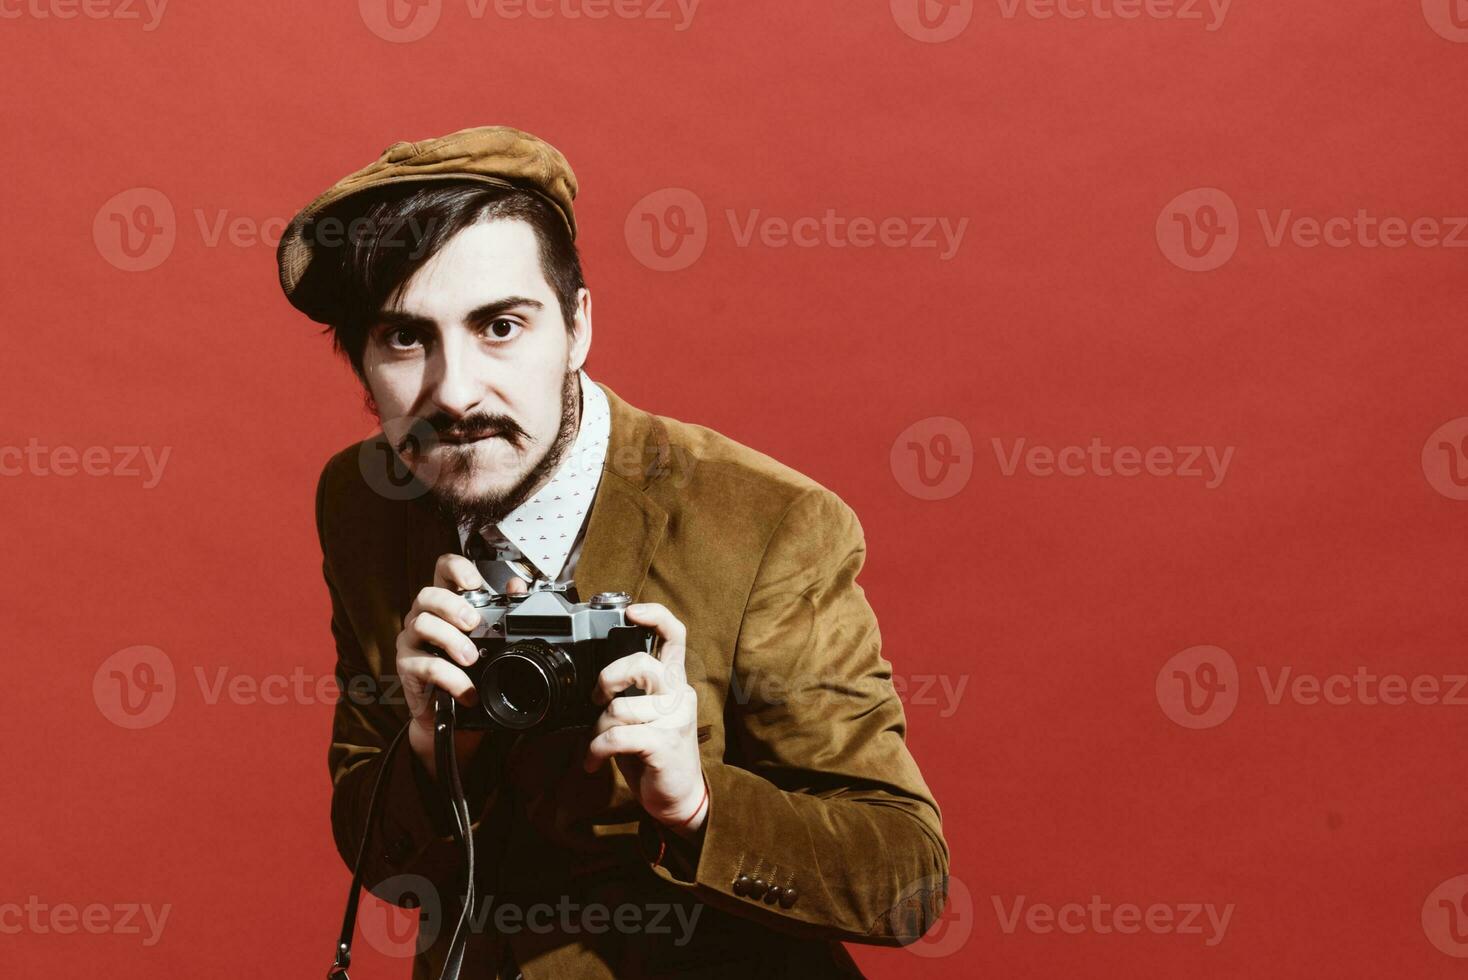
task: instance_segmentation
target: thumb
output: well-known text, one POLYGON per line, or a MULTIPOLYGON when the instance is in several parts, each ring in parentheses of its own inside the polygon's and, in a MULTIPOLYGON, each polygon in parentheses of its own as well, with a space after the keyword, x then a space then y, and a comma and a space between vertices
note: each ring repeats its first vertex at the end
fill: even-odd
POLYGON ((519 593, 524 593, 528 592, 528 585, 522 578, 516 577, 512 577, 507 582, 504 590, 506 594, 519 593))

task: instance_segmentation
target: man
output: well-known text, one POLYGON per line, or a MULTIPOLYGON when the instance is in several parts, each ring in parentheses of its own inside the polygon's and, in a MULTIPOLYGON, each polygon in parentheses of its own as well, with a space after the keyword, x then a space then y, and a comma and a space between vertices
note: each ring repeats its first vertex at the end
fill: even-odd
POLYGON ((281 283, 295 307, 326 325, 361 381, 382 433, 331 458, 317 486, 317 519, 342 688, 329 755, 335 844, 349 865, 357 859, 374 782, 383 775, 384 816, 363 856, 365 885, 387 900, 423 907, 414 977, 437 977, 449 947, 463 862, 433 745, 435 688, 475 710, 473 629, 481 619, 460 592, 484 586, 503 592, 572 584, 578 596, 628 592, 627 619, 656 631, 661 650, 618 658, 597 676, 595 727, 543 734, 459 731, 456 741, 478 864, 479 917, 469 932, 462 977, 855 976, 841 941, 895 945, 915 940, 941 913, 949 861, 937 807, 904 743, 905 722, 873 614, 856 579, 865 554, 857 516, 829 489, 711 430, 638 410, 584 373, 592 338, 592 304, 574 244, 576 179, 562 154, 541 140, 509 127, 484 127, 389 148, 378 161, 341 181, 296 217, 279 248, 281 283), (383 772, 384 750, 406 724, 407 746, 383 772))

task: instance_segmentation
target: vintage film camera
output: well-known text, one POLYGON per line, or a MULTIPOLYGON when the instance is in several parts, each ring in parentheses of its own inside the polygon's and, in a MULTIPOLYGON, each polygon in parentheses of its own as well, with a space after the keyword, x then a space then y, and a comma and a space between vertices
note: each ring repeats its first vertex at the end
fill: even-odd
MULTIPOLYGON (((480 652, 480 660, 465 669, 478 690, 478 708, 460 708, 457 723, 460 730, 502 729, 513 732, 538 734, 594 724, 602 709, 590 698, 601 670, 613 661, 638 651, 653 652, 656 633, 650 628, 630 623, 624 614, 631 597, 623 592, 598 593, 587 603, 578 602, 573 587, 537 582, 527 593, 503 594, 483 589, 460 592, 480 614, 482 623, 468 634, 480 652)), ((622 694, 633 695, 643 693, 632 687, 622 694)))

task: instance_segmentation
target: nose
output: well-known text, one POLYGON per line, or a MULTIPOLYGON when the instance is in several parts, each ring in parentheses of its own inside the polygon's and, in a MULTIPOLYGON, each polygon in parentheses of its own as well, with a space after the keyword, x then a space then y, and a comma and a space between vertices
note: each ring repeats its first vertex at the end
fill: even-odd
POLYGON ((456 418, 464 416, 482 401, 485 391, 474 347, 457 336, 458 331, 446 331, 432 355, 428 396, 435 408, 456 418))

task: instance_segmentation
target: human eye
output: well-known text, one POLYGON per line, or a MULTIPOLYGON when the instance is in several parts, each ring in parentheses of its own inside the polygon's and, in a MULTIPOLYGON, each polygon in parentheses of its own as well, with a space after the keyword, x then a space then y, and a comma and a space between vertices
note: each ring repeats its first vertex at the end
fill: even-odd
POLYGON ((515 339, 524 328, 517 320, 507 317, 499 317, 488 323, 484 329, 484 334, 487 339, 497 343, 503 343, 515 339))
POLYGON ((379 341, 390 350, 396 352, 404 352, 416 349, 422 342, 421 332, 417 328, 409 326, 387 326, 379 333, 379 341))

